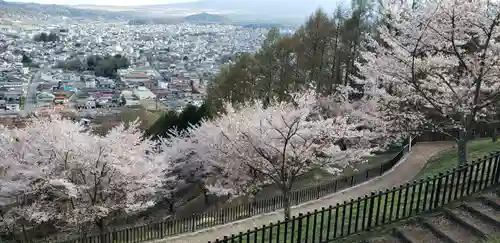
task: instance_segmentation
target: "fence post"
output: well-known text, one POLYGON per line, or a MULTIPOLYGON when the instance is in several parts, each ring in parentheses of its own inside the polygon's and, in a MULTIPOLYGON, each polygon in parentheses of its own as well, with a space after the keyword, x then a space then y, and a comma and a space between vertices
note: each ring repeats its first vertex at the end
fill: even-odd
POLYGON ((191 231, 194 232, 196 229, 196 215, 193 213, 191 218, 192 222, 192 227, 191 231))
POLYGON ((498 152, 497 152, 495 157, 497 158, 495 158, 496 164, 496 170, 494 183, 497 184, 500 182, 500 153, 498 152))
POLYGON ((247 207, 247 214, 249 217, 252 216, 253 200, 252 198, 250 201, 246 203, 247 207))
POLYGON ((369 232, 372 222, 374 205, 375 197, 375 192, 373 191, 371 192, 370 201, 370 205, 368 209, 369 210, 368 214, 367 229, 369 232))
POLYGON ((164 222, 161 222, 160 225, 160 238, 164 238, 164 222))
POLYGON ((438 176, 439 176, 438 178, 436 192, 434 193, 436 193, 434 198, 434 202, 431 203, 434 203, 433 208, 437 208, 439 206, 441 186, 443 174, 441 171, 438 176))
MULTIPOLYGON (((297 232, 297 243, 301 243, 302 241, 302 223, 303 215, 304 214, 300 213, 297 218, 298 219, 297 232)), ((308 230, 307 228, 306 230, 308 230)))
POLYGON ((493 173, 494 176, 494 172, 495 158, 494 153, 490 153, 489 156, 489 157, 486 175, 485 176, 485 187, 489 187, 491 183, 490 184, 492 176, 493 177, 491 174, 493 173))

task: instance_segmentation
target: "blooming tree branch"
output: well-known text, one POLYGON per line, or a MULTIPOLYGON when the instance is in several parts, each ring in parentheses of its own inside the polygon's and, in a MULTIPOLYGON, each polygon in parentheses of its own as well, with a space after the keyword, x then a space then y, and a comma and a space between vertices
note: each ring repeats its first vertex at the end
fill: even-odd
POLYGON ((296 96, 294 102, 276 102, 266 107, 257 101, 238 109, 227 105, 226 112, 218 118, 204 122, 190 131, 188 139, 192 142, 195 151, 204 157, 206 169, 217 175, 216 180, 209 184, 209 189, 218 194, 227 194, 234 196, 253 194, 254 190, 269 184, 276 184, 285 198, 286 217, 290 217, 290 191, 297 178, 315 168, 321 168, 333 174, 341 172, 348 164, 362 161, 364 157, 388 144, 393 137, 387 134, 387 124, 380 115, 376 102, 364 101, 351 102, 343 98, 333 101, 328 99, 318 100, 314 91, 296 96))
POLYGON ((43 222, 56 222, 65 227, 84 227, 88 224, 93 224, 99 227, 101 231, 106 229, 109 217, 122 213, 128 214, 140 211, 154 204, 156 189, 165 179, 164 175, 169 173, 170 167, 165 161, 163 154, 152 150, 153 142, 142 139, 142 134, 137 130, 138 122, 133 123, 126 127, 122 125, 111 130, 107 135, 101 136, 85 132, 79 124, 57 117, 36 118, 24 128, 1 128, 0 143, 1 143, 0 154, 2 158, 0 169, 2 173, 0 188, 0 206, 2 210, 2 218, 0 222, 5 229, 10 229, 12 234, 19 232, 19 226, 24 229, 28 225, 32 227, 43 222), (17 198, 22 198, 21 203, 17 198))
POLYGON ((382 1, 383 24, 379 29, 379 40, 370 41, 372 51, 363 53, 364 63, 357 63, 364 79, 357 81, 373 84, 388 93, 397 102, 406 103, 413 113, 425 114, 427 126, 434 130, 443 132, 453 130, 457 131, 457 135, 450 134, 457 140, 461 164, 466 161, 467 141, 472 137, 475 121, 500 98, 499 66, 500 56, 500 33, 499 29, 500 11, 498 2, 482 0, 446 0, 442 1, 432 0, 420 3, 409 1, 388 1, 382 1))

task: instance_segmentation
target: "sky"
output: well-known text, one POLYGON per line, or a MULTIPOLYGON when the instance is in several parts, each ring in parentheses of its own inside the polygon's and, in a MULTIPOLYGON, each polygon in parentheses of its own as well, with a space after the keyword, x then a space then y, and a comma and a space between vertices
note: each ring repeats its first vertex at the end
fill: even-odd
POLYGON ((177 3, 195 1, 193 0, 6 0, 9 2, 25 2, 45 4, 71 5, 83 5, 81 4, 90 5, 102 5, 125 6, 149 5, 160 4, 177 3))

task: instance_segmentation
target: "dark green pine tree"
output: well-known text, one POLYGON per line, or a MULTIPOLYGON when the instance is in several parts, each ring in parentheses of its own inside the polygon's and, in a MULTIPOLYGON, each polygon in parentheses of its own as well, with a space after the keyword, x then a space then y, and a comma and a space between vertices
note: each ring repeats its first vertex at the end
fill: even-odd
POLYGON ((211 117, 209 112, 206 108, 205 104, 198 107, 191 105, 186 106, 184 110, 180 114, 174 111, 170 111, 166 113, 155 122, 150 128, 145 131, 145 136, 150 137, 154 139, 162 138, 166 138, 171 136, 174 129, 178 132, 181 133, 185 131, 192 125, 198 125, 203 119, 207 119, 211 117))

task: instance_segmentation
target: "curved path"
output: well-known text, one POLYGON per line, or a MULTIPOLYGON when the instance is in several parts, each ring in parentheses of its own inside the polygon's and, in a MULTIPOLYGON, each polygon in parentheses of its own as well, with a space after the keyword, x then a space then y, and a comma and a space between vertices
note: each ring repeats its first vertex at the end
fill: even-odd
MULTIPOLYGON (((374 191, 384 190, 404 183, 414 178, 425 165, 427 160, 432 156, 437 153, 452 147, 454 143, 446 142, 424 142, 416 144, 412 149, 412 152, 404 158, 388 172, 383 175, 368 181, 316 200, 292 207, 292 215, 296 215, 331 205, 366 195, 374 191)), ((253 217, 210 228, 203 229, 195 232, 183 234, 171 237, 153 241, 156 243, 204 243, 233 234, 246 231, 250 229, 281 220, 284 218, 283 210, 279 210, 274 212, 253 216, 253 217)))

